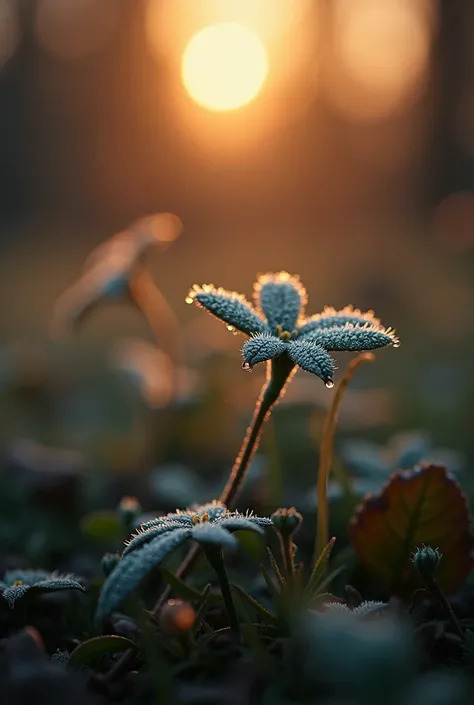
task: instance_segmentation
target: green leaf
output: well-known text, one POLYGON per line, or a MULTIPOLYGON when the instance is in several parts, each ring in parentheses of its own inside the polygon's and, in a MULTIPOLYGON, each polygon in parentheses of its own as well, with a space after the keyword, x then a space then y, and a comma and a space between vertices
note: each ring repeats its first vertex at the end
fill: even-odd
POLYGON ((310 577, 304 592, 305 599, 311 599, 321 590, 323 582, 325 579, 328 562, 336 539, 333 536, 324 548, 314 566, 310 577))
POLYGON ((273 571, 278 584, 280 588, 280 590, 284 590, 285 581, 279 569, 278 565, 271 549, 267 546, 267 552, 270 562, 273 571))
POLYGON ((274 623, 279 622, 276 616, 268 610, 259 602, 245 590, 236 584, 231 584, 231 589, 235 592, 242 598, 248 602, 255 610, 265 618, 274 623))
MULTIPOLYGON (((192 602, 197 601, 199 602, 202 598, 203 593, 184 582, 181 578, 177 577, 173 572, 164 566, 163 565, 160 569, 162 576, 166 583, 171 586, 177 595, 182 598, 192 602)), ((222 595, 209 595, 207 600, 215 604, 219 604, 222 603, 222 595)))
POLYGON ((83 517, 80 523, 81 529, 84 535, 97 540, 112 541, 121 539, 123 530, 122 525, 115 512, 105 510, 93 512, 83 517))
POLYGON ((420 586, 420 581, 411 563, 410 556, 417 547, 423 544, 438 548, 443 555, 437 574, 437 581, 443 591, 449 594, 455 592, 465 581, 472 567, 473 538, 470 532, 470 520, 466 498, 457 482, 447 472, 443 466, 432 464, 423 464, 413 470, 395 472, 379 493, 367 497, 359 507, 352 521, 350 534, 353 547, 359 561, 378 579, 381 586, 403 596, 410 594, 420 586))
POLYGON ((131 640, 124 637, 113 635, 93 637, 79 645, 69 656, 67 663, 68 666, 76 667, 89 664, 97 658, 108 654, 112 654, 127 651, 130 649, 137 650, 136 644, 131 640))

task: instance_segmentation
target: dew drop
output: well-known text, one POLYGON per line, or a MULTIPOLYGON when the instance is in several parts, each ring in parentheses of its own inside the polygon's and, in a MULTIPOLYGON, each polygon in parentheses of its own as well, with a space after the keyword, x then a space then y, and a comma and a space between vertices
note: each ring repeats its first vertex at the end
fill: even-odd
POLYGON ((334 383, 333 380, 326 380, 325 382, 325 386, 329 389, 333 388, 334 387, 334 383))
POLYGON ((231 332, 235 332, 235 327, 231 325, 228 325, 226 326, 228 331, 231 332))
POLYGON ((192 304, 193 302, 193 298, 192 296, 188 296, 185 298, 185 302, 188 304, 192 304))
POLYGON ((249 362, 243 362, 242 365, 242 369, 248 371, 250 371, 252 368, 249 362))
POLYGON ((398 339, 393 342, 393 347, 395 348, 399 348, 400 346, 400 342, 398 339))

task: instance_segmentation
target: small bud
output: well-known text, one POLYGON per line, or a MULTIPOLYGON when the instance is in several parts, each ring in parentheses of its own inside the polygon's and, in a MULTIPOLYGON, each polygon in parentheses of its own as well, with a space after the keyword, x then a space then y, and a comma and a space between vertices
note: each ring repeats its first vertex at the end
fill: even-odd
POLYGON ((297 531, 303 520, 302 515, 293 507, 287 509, 283 508, 278 509, 271 515, 271 519, 274 525, 283 537, 290 537, 297 531))
POLYGON ((434 549, 431 547, 423 544, 421 548, 417 548, 412 555, 411 560, 415 568, 422 579, 426 583, 431 583, 435 578, 437 570, 441 560, 442 556, 438 548, 434 549))
POLYGON ((109 576, 118 563, 120 559, 120 554, 116 553, 106 553, 101 560, 101 566, 105 577, 109 576))
POLYGON ((185 601, 170 599, 163 607, 160 613, 159 621, 160 627, 163 633, 169 636, 180 636, 189 631, 194 625, 196 617, 196 612, 190 604, 185 601))
POLYGON ((120 520, 126 528, 130 528, 142 513, 142 508, 137 498, 129 496, 124 496, 117 507, 117 513, 120 520))

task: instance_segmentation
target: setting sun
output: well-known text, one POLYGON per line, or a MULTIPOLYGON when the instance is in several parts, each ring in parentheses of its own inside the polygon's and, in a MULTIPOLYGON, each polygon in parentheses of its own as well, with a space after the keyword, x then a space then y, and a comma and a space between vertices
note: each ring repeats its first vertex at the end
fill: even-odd
POLYGON ((266 51, 258 36, 245 26, 233 23, 219 23, 205 27, 194 35, 189 42, 184 52, 182 62, 182 80, 187 91, 194 101, 207 109, 215 111, 227 111, 236 109, 248 103, 258 95, 268 72, 268 64, 266 51))

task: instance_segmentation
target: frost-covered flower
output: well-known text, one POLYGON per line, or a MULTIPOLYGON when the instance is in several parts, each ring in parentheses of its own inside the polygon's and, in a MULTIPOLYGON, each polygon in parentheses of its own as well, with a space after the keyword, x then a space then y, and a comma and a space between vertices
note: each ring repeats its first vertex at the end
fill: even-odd
POLYGON ((158 245, 165 246, 181 235, 183 226, 179 217, 171 213, 161 213, 141 218, 125 230, 113 236, 93 250, 87 259, 81 277, 59 297, 55 307, 51 332, 60 336, 81 321, 88 313, 102 302, 129 299, 129 282, 150 250, 158 245))
POLYGON ((356 617, 363 618, 386 613, 388 609, 388 604, 380 601, 363 601, 360 605, 351 608, 344 602, 329 601, 324 603, 323 604, 321 612, 332 614, 350 614, 356 617))
POLYGON ((126 544, 120 560, 105 582, 101 591, 97 611, 97 620, 101 620, 117 607, 141 582, 152 569, 158 566, 176 549, 187 541, 192 540, 208 548, 234 549, 239 545, 232 533, 239 530, 249 530, 263 534, 263 527, 272 526, 271 519, 254 516, 250 513, 229 512, 221 502, 213 502, 163 516, 144 523, 126 544))
POLYGON ((76 576, 68 574, 50 573, 43 570, 12 570, 6 572, 3 579, 0 583, 1 596, 6 600, 10 608, 14 607, 16 602, 28 593, 38 593, 62 590, 73 589, 85 591, 85 587, 79 582, 76 576))
POLYGON ((328 351, 367 351, 390 345, 398 348, 399 342, 393 330, 384 328, 371 310, 364 313, 350 306, 338 311, 331 307, 326 307, 323 312, 309 317, 304 313, 308 295, 298 277, 283 271, 263 275, 258 278, 254 288, 255 308, 240 294, 209 285, 200 286, 196 285, 191 289, 186 300, 190 303, 195 302, 226 323, 230 330, 237 330, 251 336, 243 348, 243 368, 249 370, 259 363, 285 356, 291 365, 296 365, 320 377, 329 388, 333 386, 334 363, 328 351))

